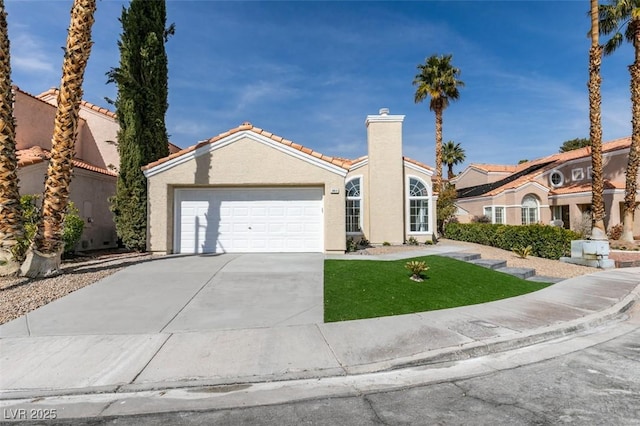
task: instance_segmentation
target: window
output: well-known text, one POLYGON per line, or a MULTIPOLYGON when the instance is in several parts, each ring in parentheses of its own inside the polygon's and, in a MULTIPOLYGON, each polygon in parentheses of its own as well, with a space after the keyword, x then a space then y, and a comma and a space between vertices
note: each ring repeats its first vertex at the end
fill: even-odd
POLYGON ((564 177, 561 172, 557 171, 552 171, 549 178, 550 182, 553 187, 558 187, 562 185, 564 181, 564 177))
POLYGON ((587 179, 591 179, 592 177, 592 167, 590 166, 588 167, 587 168, 587 179))
POLYGON ((409 232, 429 232, 428 218, 429 203, 428 190, 424 183, 415 178, 410 178, 408 191, 409 193, 409 232))
POLYGON ((505 223, 504 214, 504 207, 494 207, 495 216, 494 223, 499 224, 503 224, 505 223))
POLYGON ((569 205, 560 205, 551 207, 552 211, 552 225, 564 227, 566 229, 570 229, 569 209, 569 205))
POLYGON ((526 195, 523 199, 521 207, 521 217, 523 225, 534 224, 539 221, 539 209, 538 202, 535 196, 531 195, 526 195))
POLYGON ((579 181, 584 179, 584 169, 582 168, 577 168, 572 170, 572 180, 575 181, 579 181))
POLYGON ((505 224, 505 218, 504 211, 505 207, 501 206, 485 206, 484 209, 484 216, 490 218, 492 223, 499 224, 505 224))
POLYGON ((346 200, 346 233, 361 233, 361 204, 362 199, 361 192, 361 178, 355 178, 348 181, 345 186, 346 200))

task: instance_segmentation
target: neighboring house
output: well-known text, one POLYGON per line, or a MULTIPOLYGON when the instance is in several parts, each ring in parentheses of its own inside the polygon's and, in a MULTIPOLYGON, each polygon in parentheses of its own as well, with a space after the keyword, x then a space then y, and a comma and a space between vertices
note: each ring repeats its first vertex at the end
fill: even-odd
MULTIPOLYGON (((591 206, 591 167, 590 146, 571 151, 552 155, 517 165, 502 165, 472 164, 451 182, 456 185, 458 196, 456 202, 458 209, 457 216, 460 222, 470 222, 474 216, 488 216, 493 223, 518 224, 542 223, 563 226, 568 229, 579 229, 587 219, 591 206)), ((605 220, 605 224, 608 229, 622 222, 625 180, 625 172, 629 154, 630 138, 623 138, 603 144, 605 220)), ((640 214, 636 211, 634 235, 640 234, 640 214)))
POLYGON ((401 244, 411 235, 422 241, 431 239, 435 224, 435 199, 431 191, 432 168, 402 156, 402 123, 405 116, 388 114, 388 109, 382 109, 379 114, 366 117, 368 156, 353 160, 326 156, 245 122, 238 127, 152 163, 144 167, 148 182, 149 205, 148 232, 148 249, 153 252, 170 253, 248 252, 345 252, 346 237, 365 238, 374 244, 401 244))
MULTIPOLYGON (((119 162, 119 157, 116 143, 119 126, 113 112, 82 100, 79 113, 78 136, 75 146, 73 177, 70 187, 70 199, 78 209, 80 216, 86 222, 77 250, 91 250, 117 247, 118 241, 112 214, 110 210, 109 197, 114 196, 119 162)), ((16 122, 16 147, 18 158, 18 176, 21 195, 32 194, 42 195, 51 147, 58 90, 51 89, 37 96, 31 95, 14 86, 14 115, 16 122)), ((170 145, 170 152, 176 152, 180 148, 170 145)))

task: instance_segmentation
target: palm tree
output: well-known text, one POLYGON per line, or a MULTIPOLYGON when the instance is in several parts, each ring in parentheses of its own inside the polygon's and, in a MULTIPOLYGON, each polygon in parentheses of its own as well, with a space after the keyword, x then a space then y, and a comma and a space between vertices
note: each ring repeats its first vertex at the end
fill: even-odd
POLYGON ((629 66, 631 81, 630 85, 632 110, 632 132, 630 149, 626 172, 625 193, 623 219, 623 229, 621 240, 626 241, 633 241, 633 231, 634 213, 636 206, 636 198, 638 169, 640 165, 640 0, 611 0, 610 4, 599 6, 599 32, 604 35, 613 34, 603 47, 606 55, 613 53, 622 43, 625 39, 634 45, 634 63, 629 66))
POLYGON ((415 103, 419 103, 430 97, 430 110, 435 111, 436 143, 436 175, 433 188, 440 189, 442 180, 442 117, 444 109, 446 109, 451 101, 456 101, 459 97, 459 87, 463 87, 464 83, 458 79, 460 74, 460 70, 451 64, 452 55, 443 55, 441 56, 433 55, 426 59, 424 64, 418 64, 417 68, 420 72, 414 78, 413 83, 417 88, 414 99, 415 103))
POLYGON ((0 0, 0 207, 0 257, 0 275, 8 275, 16 272, 19 267, 14 251, 17 246, 17 242, 23 235, 17 173, 17 164, 15 136, 15 125, 13 113, 13 93, 11 83, 10 50, 8 35, 4 0, 0 0))
POLYGON ((453 166, 464 162, 466 158, 465 151, 460 145, 460 143, 456 143, 450 140, 442 146, 442 160, 448 167, 448 179, 450 180, 455 176, 453 172, 453 166))
POLYGON ((58 95, 52 143, 51 157, 48 168, 43 199, 42 214, 43 218, 38 227, 33 244, 21 269, 22 274, 31 277, 45 276, 59 273, 59 269, 64 243, 62 239, 62 228, 69 197, 69 188, 72 176, 72 162, 77 134, 80 103, 82 99, 82 84, 85 70, 92 46, 91 33, 96 7, 96 0, 74 0, 71 12, 71 18, 62 70, 61 86, 58 95))
POLYGON ((591 31, 590 30, 591 45, 589 53, 589 111, 592 172, 592 222, 591 239, 607 239, 604 221, 605 212, 603 196, 604 185, 602 155, 601 97, 601 81, 600 68, 602 60, 603 48, 599 43, 599 13, 598 0, 591 0, 590 5, 591 31))

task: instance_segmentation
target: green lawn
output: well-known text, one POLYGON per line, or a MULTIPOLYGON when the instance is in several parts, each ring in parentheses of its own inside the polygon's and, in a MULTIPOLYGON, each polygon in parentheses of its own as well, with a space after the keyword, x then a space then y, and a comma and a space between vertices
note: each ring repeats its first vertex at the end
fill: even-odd
POLYGON ((541 289, 550 284, 531 282, 465 262, 438 256, 428 256, 396 261, 325 260, 324 285, 325 322, 329 322, 412 313, 476 304, 521 295, 541 289), (424 282, 415 282, 409 279, 410 273, 404 266, 408 260, 425 260, 430 269, 423 274, 424 282))

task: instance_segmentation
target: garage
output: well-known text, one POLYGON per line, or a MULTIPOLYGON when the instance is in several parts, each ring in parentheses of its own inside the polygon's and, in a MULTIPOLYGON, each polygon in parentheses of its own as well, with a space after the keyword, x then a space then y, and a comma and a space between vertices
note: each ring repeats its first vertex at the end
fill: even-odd
POLYGON ((237 188, 184 188, 175 190, 175 219, 174 252, 179 253, 289 252, 323 252, 324 246, 323 187, 299 187, 237 188))

